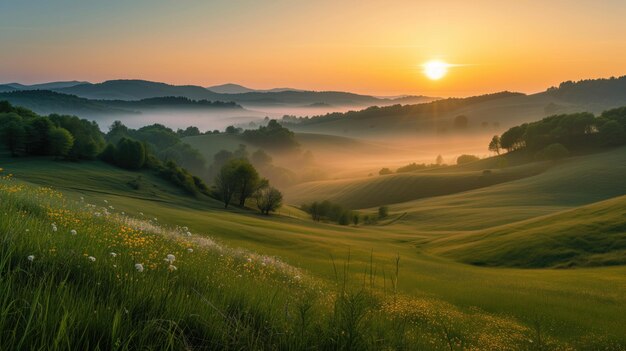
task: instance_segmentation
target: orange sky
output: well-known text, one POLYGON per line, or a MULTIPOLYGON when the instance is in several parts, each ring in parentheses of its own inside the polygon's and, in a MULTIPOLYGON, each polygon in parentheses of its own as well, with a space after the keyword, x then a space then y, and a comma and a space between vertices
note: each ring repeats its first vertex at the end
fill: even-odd
POLYGON ((537 92, 565 80, 626 75, 626 2, 614 0, 598 1, 404 1, 396 2, 336 1, 172 1, 167 0, 99 1, 42 1, 0 2, 0 81, 29 83, 56 80, 86 80, 94 82, 120 78, 136 78, 180 84, 212 85, 233 82, 255 88, 290 87, 318 90, 342 90, 381 95, 418 94, 445 96, 463 96, 503 90, 537 92), (431 59, 439 59, 457 65, 440 81, 430 81, 422 74, 420 64, 431 59))

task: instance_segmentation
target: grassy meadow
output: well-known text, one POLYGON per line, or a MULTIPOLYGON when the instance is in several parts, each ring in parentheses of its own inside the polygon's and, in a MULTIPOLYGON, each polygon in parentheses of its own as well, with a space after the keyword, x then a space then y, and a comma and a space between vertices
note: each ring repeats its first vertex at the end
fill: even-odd
MULTIPOLYGON (((7 292, 3 305, 2 346, 40 348, 54 344, 56 348, 161 349, 165 344, 172 349, 308 349, 624 349, 626 317, 626 268, 608 264, 624 253, 619 240, 599 257, 572 243, 572 249, 581 251, 572 269, 531 269, 527 267, 559 266, 544 258, 562 254, 540 240, 571 242, 573 229, 604 212, 616 236, 623 235, 623 198, 575 210, 571 209, 622 194, 619 163, 624 156, 623 149, 583 157, 586 174, 571 172, 581 162, 556 164, 540 174, 481 188, 392 205, 390 218, 375 225, 345 226, 312 222, 297 208, 286 206, 270 218, 235 209, 223 211, 221 204, 207 198, 192 198, 149 173, 128 172, 99 162, 68 163, 46 159, 2 159, 3 175, 13 174, 2 182, 2 231, 8 235, 3 245, 4 256, 2 288, 7 292), (546 215, 550 221, 518 229, 513 223, 546 215), (540 245, 546 250, 539 266, 525 253, 540 245), (609 161, 618 166, 614 172, 588 166, 609 161), (514 253, 521 261, 507 265, 501 261, 514 253), (126 184, 141 175, 141 186, 136 190, 126 184), (569 176, 564 182, 578 191, 558 186, 558 177, 569 176), (549 229, 555 236, 530 240, 549 229), (175 270, 164 259, 173 253, 175 270), (144 264, 144 273, 135 270, 135 263, 144 264), (614 186, 598 187, 611 179, 614 186), (496 267, 483 267, 462 262, 478 263, 496 267), (38 338, 20 338, 35 332, 38 338)), ((459 166, 460 174, 471 171, 459 166)))

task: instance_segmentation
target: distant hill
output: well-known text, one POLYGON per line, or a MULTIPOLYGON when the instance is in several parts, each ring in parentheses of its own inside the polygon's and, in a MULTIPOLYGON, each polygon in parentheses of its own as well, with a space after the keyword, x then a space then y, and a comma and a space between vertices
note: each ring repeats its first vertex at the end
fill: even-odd
MULTIPOLYGON (((540 93, 529 95, 518 93, 504 92, 466 98, 449 98, 426 103, 406 105, 399 104, 382 107, 372 107, 359 111, 353 111, 342 113, 331 113, 297 121, 290 120, 289 127, 297 131, 354 136, 397 134, 435 133, 442 134, 460 132, 500 132, 504 129, 524 122, 537 120, 549 115, 587 111, 597 113, 610 108, 626 105, 626 76, 618 78, 587 80, 576 82, 566 82, 540 93), (459 116, 464 116, 467 121, 466 127, 455 125, 454 120, 459 116)), ((402 97, 393 101, 401 101, 408 98, 402 97)))
POLYGON ((254 89, 248 88, 239 84, 227 83, 227 84, 211 86, 206 88, 209 90, 216 93, 229 94, 238 94, 254 92, 273 92, 296 91, 304 91, 304 90, 289 88, 283 88, 261 89, 254 89))
POLYGON ((248 88, 241 85, 231 83, 227 83, 227 84, 218 85, 207 87, 207 89, 211 91, 216 93, 227 94, 237 94, 244 93, 253 92, 256 90, 248 88))
POLYGON ((40 114, 48 114, 53 113, 78 115, 84 117, 118 114, 139 114, 142 110, 159 109, 242 109, 240 105, 233 102, 228 102, 201 100, 194 100, 182 97, 173 97, 151 98, 133 101, 117 100, 93 100, 47 90, 20 90, 16 91, 0 93, 0 101, 6 100, 13 104, 28 108, 40 114))
POLYGON ((181 96, 196 100, 206 99, 213 100, 219 100, 219 94, 213 93, 202 87, 189 85, 183 86, 178 86, 141 80, 111 80, 95 84, 82 84, 66 88, 56 89, 56 91, 91 99, 118 100, 137 100, 155 97, 176 96, 181 96))
POLYGON ((85 118, 95 116, 114 114, 136 114, 136 111, 122 109, 110 106, 100 102, 87 99, 72 95, 59 93, 47 90, 19 90, 15 91, 0 93, 0 101, 6 100, 15 105, 25 107, 32 110, 37 113, 46 115, 52 113, 67 114, 78 115, 85 118))
POLYGON ((388 105, 395 102, 391 99, 382 99, 367 95, 362 95, 346 92, 324 91, 304 91, 285 88, 277 88, 265 91, 253 90, 239 85, 229 84, 207 88, 190 85, 173 85, 142 80, 112 80, 94 84, 81 84, 65 88, 54 89, 55 91, 91 99, 106 100, 137 100, 156 97, 164 97, 168 96, 183 97, 195 100, 226 101, 232 101, 245 106, 303 106, 316 103, 322 103, 335 106, 349 106, 358 108, 375 105, 388 105), (212 91, 217 90, 222 92, 212 91))
POLYGON ((42 83, 38 84, 26 85, 18 83, 10 83, 5 85, 13 87, 19 90, 46 90, 66 88, 81 84, 91 84, 83 81, 59 81, 57 82, 42 83))
POLYGON ((166 108, 175 108, 212 109, 242 109, 241 106, 233 102, 212 101, 204 100, 194 100, 184 97, 164 97, 148 98, 134 101, 118 100, 95 100, 107 106, 134 109, 166 108))

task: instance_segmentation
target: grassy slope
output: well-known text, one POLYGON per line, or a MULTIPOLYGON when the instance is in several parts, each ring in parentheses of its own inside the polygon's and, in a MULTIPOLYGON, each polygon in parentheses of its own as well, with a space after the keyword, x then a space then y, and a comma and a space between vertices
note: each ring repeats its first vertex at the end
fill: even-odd
POLYGON ((463 233, 435 240, 428 245, 430 251, 473 264, 489 266, 536 267, 601 266, 626 264, 626 195, 616 198, 542 217, 500 226, 480 231, 463 233))
POLYGON ((498 170, 492 170, 492 174, 484 174, 480 171, 465 171, 457 169, 442 169, 437 172, 412 172, 356 179, 349 179, 311 182, 297 185, 287 190, 288 200, 296 204, 328 199, 354 209, 371 207, 405 202, 417 199, 456 193, 532 176, 541 173, 547 168, 546 164, 540 163, 498 170))
POLYGON ((413 201, 390 206, 391 211, 406 214, 398 223, 409 228, 414 226, 431 231, 441 231, 456 230, 463 231, 481 229, 514 222, 604 200, 626 194, 626 185, 623 181, 626 170, 626 148, 621 147, 607 152, 568 159, 556 165, 540 175, 462 193, 413 201))
MULTIPOLYGON (((473 226, 485 227, 512 221, 521 212, 527 217, 543 213, 548 207, 552 211, 559 207, 550 200, 557 194, 547 193, 545 198, 535 198, 542 189, 530 178, 460 194, 418 201, 392 207, 393 211, 416 210, 390 226, 342 227, 280 216, 268 220, 254 214, 221 211, 210 203, 174 195, 167 201, 158 201, 158 195, 128 197, 116 182, 103 183, 96 177, 78 177, 79 170, 90 163, 78 164, 44 161, 37 165, 31 164, 32 160, 2 161, 0 166, 29 182, 56 186, 70 196, 84 195, 88 201, 92 198, 107 199, 119 210, 134 213, 141 211, 150 217, 154 216, 164 223, 189 226, 193 232, 209 234, 231 244, 282 257, 291 264, 305 268, 317 276, 330 278, 334 276, 330 254, 342 264, 350 250, 352 273, 358 281, 370 261, 370 253, 374 254, 375 275, 380 283, 383 274, 389 278, 395 254, 401 255, 399 289, 415 296, 435 296, 465 309, 474 306, 489 312, 511 315, 529 324, 540 317, 544 326, 552 328, 549 333, 561 338, 575 339, 586 331, 622 336, 620 326, 626 323, 626 296, 622 293, 626 282, 626 267, 593 269, 561 270, 531 270, 482 268, 458 263, 435 256, 418 248, 425 240, 457 234, 473 226), (416 218, 429 210, 439 213, 428 218, 416 218), (493 215, 508 202, 508 210, 493 215)), ((97 173, 108 178, 121 177, 126 172, 100 164, 97 173)), ((615 165, 624 149, 596 156, 615 165)), ((604 181, 599 175, 600 170, 591 168, 588 174, 600 184, 604 181)), ((609 188, 599 188, 593 197, 607 196, 609 188)), ((569 205, 575 205, 575 194, 571 194, 569 205)))

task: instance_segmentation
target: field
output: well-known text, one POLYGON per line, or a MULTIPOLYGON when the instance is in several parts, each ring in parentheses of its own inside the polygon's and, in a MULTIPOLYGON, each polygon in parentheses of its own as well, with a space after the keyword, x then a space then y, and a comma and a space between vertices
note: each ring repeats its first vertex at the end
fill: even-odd
MULTIPOLYGON (((345 226, 311 222, 298 208, 284 207, 277 216, 269 218, 238 210, 223 211, 214 200, 188 197, 148 173, 142 175, 142 187, 133 191, 126 183, 139 175, 96 162, 76 163, 56 162, 46 159, 1 159, 4 174, 13 173, 11 184, 52 187, 70 202, 103 204, 105 199, 116 214, 143 218, 158 218, 159 225, 170 228, 187 226, 199 244, 206 237, 236 252, 252 252, 273 257, 302 271, 299 275, 323 294, 335 291, 345 275, 350 291, 361 291, 366 286, 370 296, 382 295, 380 302, 370 304, 360 332, 372 336, 372 328, 387 333, 382 340, 423 340, 413 345, 433 339, 427 348, 442 349, 469 347, 500 349, 509 344, 521 349, 580 348, 601 346, 611 349, 624 349, 626 341, 623 331, 626 318, 626 267, 614 265, 623 261, 624 199, 616 197, 626 194, 623 181, 624 148, 550 166, 536 175, 519 177, 477 188, 469 187, 444 196, 427 197, 390 206, 390 218, 375 225, 345 226), (397 305, 401 301, 407 321, 414 317, 420 322, 407 328, 405 337, 389 335, 395 328, 389 318, 384 296, 393 296, 397 305), (598 252, 591 252, 581 240, 574 240, 577 228, 589 235, 586 241, 594 243, 599 233, 610 232, 615 241, 604 237, 598 252), (560 255, 558 241, 571 245, 567 255, 560 255), (525 251, 543 249, 541 257, 526 257, 525 251), (439 326, 435 322, 445 320, 450 315, 454 324, 439 326), (572 269, 531 269, 556 266, 578 266, 572 269), (487 338, 497 344, 488 348, 487 338), (511 341, 504 335, 518 335, 511 341), (467 323, 479 320, 473 328, 467 323), (611 227, 602 226, 610 219, 611 227), (583 225, 596 231, 585 231, 583 225)), ((44 258, 49 245, 31 238, 24 241, 11 259, 12 265, 24 266, 29 250, 44 258)), ((8 200, 4 189, 3 211, 24 211, 29 219, 36 210, 19 204, 21 200, 8 200)), ((202 291, 223 312, 232 304, 229 286, 221 296, 202 291)), ((281 291, 276 299, 282 301, 297 293, 279 277, 281 283, 261 282, 281 291)), ((298 349, 291 341, 278 337, 272 341, 241 337, 257 347, 282 344, 298 349)), ((460 177, 473 174, 484 166, 451 168, 440 176, 448 177, 453 170, 460 177)), ((236 289, 242 303, 269 299, 269 295, 248 293, 236 289)), ((2 229, 23 234, 30 222, 13 220, 2 229)), ((83 270, 88 261, 79 256, 77 264, 64 266, 63 276, 83 270)), ((166 320, 187 320, 182 312, 165 313, 166 309, 152 315, 166 320)), ((85 253, 98 252, 98 265, 109 249, 94 241, 85 253)), ((199 268, 193 275, 176 282, 177 289, 188 289, 186 283, 198 288, 204 284, 193 283, 199 268)), ((43 231, 50 227, 50 218, 33 219, 33 230, 43 231)), ((322 316, 317 321, 331 321, 337 308, 316 308, 322 316)), ((217 265, 223 264, 209 251, 202 264, 217 265)), ((155 272, 155 284, 166 284, 168 274, 155 272)), ((329 336, 335 330, 327 323, 317 327, 329 336)), ((266 312, 279 324, 281 320, 271 305, 266 312)), ((71 250, 71 243, 55 242, 56 247, 71 250)), ((161 262, 167 250, 159 250, 154 263, 161 262)), ((253 278, 249 283, 253 292, 262 290, 253 278)), ((226 342, 222 334, 205 338, 226 342)), ((210 279, 233 280, 233 276, 214 276, 210 279)), ((368 342, 361 345, 375 349, 383 346, 368 342)), ((198 315, 214 314, 209 307, 198 315)), ((334 299, 326 305, 333 306, 342 299, 334 299)), ((223 333, 231 333, 229 326, 222 326, 223 333)), ((434 176, 439 172, 429 171, 422 174, 434 176)), ((179 308, 162 301, 163 307, 179 308)), ((110 274, 105 266, 100 274, 110 274)), ((203 304, 196 300, 188 303, 195 305, 203 304)))

